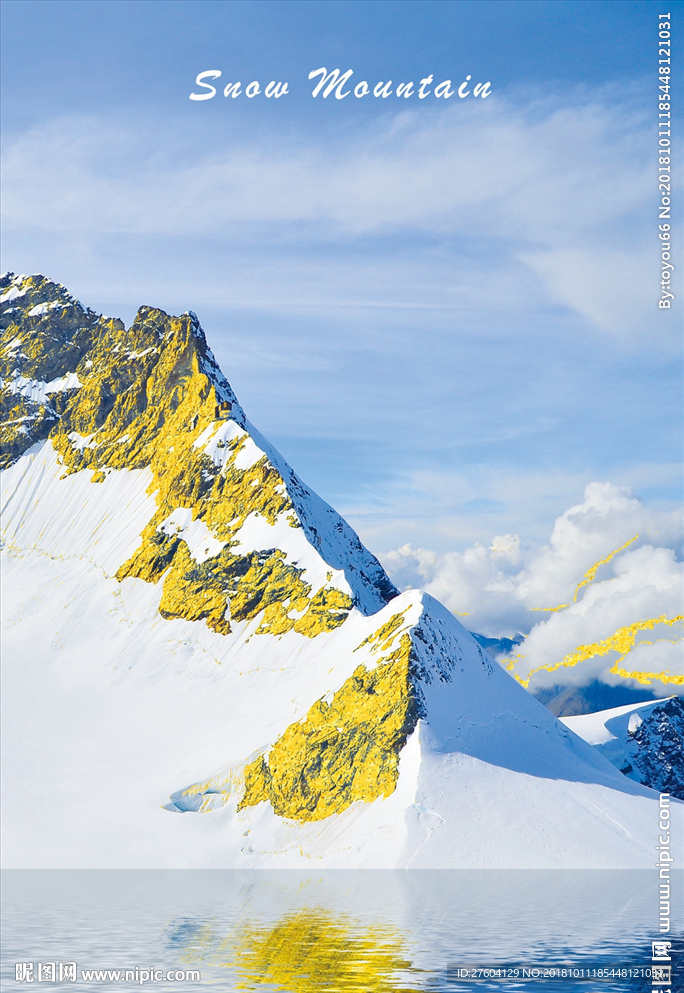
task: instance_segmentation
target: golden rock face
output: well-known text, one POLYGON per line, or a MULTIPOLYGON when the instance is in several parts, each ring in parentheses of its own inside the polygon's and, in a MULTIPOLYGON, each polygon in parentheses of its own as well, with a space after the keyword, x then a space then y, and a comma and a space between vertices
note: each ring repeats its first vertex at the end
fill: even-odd
POLYGON ((267 757, 260 756, 245 768, 245 791, 237 810, 268 800, 276 814, 297 820, 315 821, 342 812, 358 799, 369 802, 392 793, 396 787, 399 771, 399 754, 420 717, 420 704, 412 675, 412 643, 409 633, 403 633, 395 650, 384 656, 373 670, 361 665, 333 696, 332 701, 318 700, 309 710, 305 719, 290 725, 269 750, 267 757))
POLYGON ((273 744, 242 767, 236 766, 177 792, 172 798, 177 809, 207 811, 234 801, 238 812, 266 801, 277 815, 297 821, 317 821, 344 811, 357 801, 370 802, 393 793, 398 783, 400 754, 420 717, 425 717, 421 683, 422 666, 413 639, 425 637, 403 614, 398 612, 356 647, 355 652, 366 648, 363 661, 335 692, 315 701, 304 718, 289 725, 273 744))
MULTIPOLYGON (((333 568, 313 587, 310 575, 277 546, 250 550, 239 541, 245 523, 272 525, 281 536, 283 526, 302 530, 302 522, 281 473, 250 440, 239 404, 212 357, 195 316, 172 317, 155 308, 141 307, 132 326, 85 311, 64 289, 40 277, 5 278, 2 350, 4 466, 12 463, 36 441, 48 438, 59 456, 64 475, 88 470, 92 483, 102 482, 113 469, 151 469, 156 510, 142 532, 139 546, 115 574, 119 582, 132 578, 162 586, 158 610, 163 618, 205 623, 219 635, 227 635, 241 622, 255 622, 249 634, 281 636, 291 632, 310 639, 332 631, 345 621, 354 604, 348 592, 335 586, 333 568), (207 536, 205 555, 199 554, 184 536, 189 525, 207 536), (227 421, 219 405, 226 400, 232 405, 227 421)), ((389 795, 397 785, 400 752, 416 724, 420 708, 412 674, 412 642, 399 613, 365 641, 374 664, 360 665, 328 702, 319 699, 303 720, 288 727, 268 752, 240 772, 241 808, 268 800, 277 814, 299 820, 320 820, 355 803, 389 795)), ((374 562, 381 605, 396 593, 378 563, 374 562)), ((321 539, 312 526, 314 548, 321 539)), ((365 552, 355 536, 354 550, 365 552)))
POLYGON ((200 350, 204 342, 196 338, 194 321, 188 314, 175 319, 152 308, 141 308, 133 325, 127 331, 118 320, 105 323, 85 362, 92 363, 80 389, 68 406, 50 437, 71 472, 86 468, 142 468, 151 464, 162 490, 170 485, 169 473, 178 478, 174 488, 199 495, 200 485, 193 465, 179 464, 183 455, 188 455, 195 435, 191 428, 193 414, 205 426, 212 420, 216 401, 214 388, 208 377, 199 368, 200 350), (182 481, 184 475, 190 476, 183 488, 182 481), (87 444, 78 441, 88 437, 87 444))
POLYGON ((61 287, 40 276, 30 276, 16 281, 8 274, 0 278, 0 297, 5 297, 0 308, 0 469, 9 466, 34 444, 47 438, 74 395, 75 388, 50 391, 31 391, 25 381, 38 381, 46 385, 76 371, 100 330, 102 319, 91 311, 85 309, 61 287))
POLYGON ((285 561, 285 553, 276 548, 242 554, 231 553, 238 532, 249 515, 262 516, 271 526, 283 517, 293 529, 302 527, 281 475, 264 455, 248 468, 240 469, 234 464, 248 437, 244 431, 226 442, 222 466, 193 444, 215 421, 217 405, 227 396, 235 403, 231 389, 216 368, 195 315, 172 317, 157 309, 142 307, 129 330, 118 320, 100 318, 84 309, 61 288, 39 276, 12 282, 5 276, 3 293, 13 292, 21 307, 4 302, 3 377, 16 385, 18 375, 41 382, 75 372, 79 386, 50 395, 50 404, 41 406, 8 388, 3 391, 4 465, 10 464, 37 440, 48 437, 59 454, 67 474, 91 468, 93 482, 101 482, 112 469, 152 468, 150 491, 156 494, 157 511, 143 532, 140 547, 117 571, 119 582, 130 576, 154 583, 164 577, 160 609, 162 617, 204 621, 218 633, 229 634, 232 621, 248 621, 264 614, 255 633, 281 635, 293 629, 310 638, 333 629, 345 620, 353 604, 350 595, 327 584, 315 591, 302 578, 303 570, 285 561), (220 552, 202 562, 194 561, 184 538, 160 532, 159 527, 177 508, 191 509, 193 521, 202 521, 213 538, 225 543, 220 552), (28 316, 27 303, 44 307, 38 315, 28 316))

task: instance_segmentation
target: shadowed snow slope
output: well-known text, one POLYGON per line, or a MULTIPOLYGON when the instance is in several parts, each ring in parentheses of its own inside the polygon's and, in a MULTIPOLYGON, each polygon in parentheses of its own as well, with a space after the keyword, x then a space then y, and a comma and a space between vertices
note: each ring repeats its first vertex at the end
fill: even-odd
POLYGON ((250 423, 212 356, 194 313, 174 317, 143 307, 132 326, 88 312, 62 288, 40 276, 2 278, 2 426, 5 863, 17 866, 146 867, 361 867, 644 867, 652 864, 657 826, 657 794, 620 774, 597 750, 571 732, 501 669, 441 604, 416 590, 399 595, 376 560, 339 516, 306 487, 250 423))

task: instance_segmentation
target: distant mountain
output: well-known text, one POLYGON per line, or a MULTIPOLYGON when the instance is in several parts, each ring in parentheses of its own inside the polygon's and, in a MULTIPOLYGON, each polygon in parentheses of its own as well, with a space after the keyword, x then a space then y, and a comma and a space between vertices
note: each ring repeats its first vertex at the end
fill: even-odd
POLYGON ((585 686, 566 686, 558 685, 548 688, 532 688, 530 692, 557 717, 562 717, 594 713, 612 708, 645 702, 653 702, 654 695, 645 687, 638 689, 621 685, 611 686, 596 680, 585 686))
MULTIPOLYGON (((612 686, 597 680, 585 686, 567 685, 558 684, 550 687, 535 686, 534 681, 527 687, 528 691, 557 717, 594 713, 611 708, 628 704, 653 701, 654 695, 646 687, 634 688, 621 685, 612 686)), ((520 634, 512 638, 492 638, 474 632, 470 632, 475 640, 495 659, 510 654, 524 642, 524 635, 520 634)))
POLYGON ((684 702, 679 696, 663 700, 653 701, 646 704, 633 704, 589 715, 563 718, 563 723, 586 741, 591 744, 626 776, 659 792, 666 792, 684 801, 684 702))
POLYGON ((196 316, 141 307, 132 326, 95 314, 45 277, 6 275, 1 280, 0 396, 2 473, 5 826, 6 865, 24 866, 129 867, 179 866, 632 867, 652 864, 654 794, 623 776, 515 682, 440 603, 418 590, 400 594, 345 520, 308 488, 250 422, 212 354, 196 316))
POLYGON ((523 642, 524 638, 522 634, 517 635, 513 638, 494 638, 485 636, 474 632, 470 632, 477 643, 487 650, 490 655, 495 659, 498 655, 511 653, 514 648, 523 642))

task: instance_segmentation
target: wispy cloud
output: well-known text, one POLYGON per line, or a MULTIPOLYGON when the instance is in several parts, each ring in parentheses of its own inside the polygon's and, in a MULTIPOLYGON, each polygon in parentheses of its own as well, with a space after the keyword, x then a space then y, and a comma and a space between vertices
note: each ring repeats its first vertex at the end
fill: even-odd
POLYGON ((442 234, 471 233, 479 227, 495 236, 562 244, 628 214, 651 193, 640 123, 614 106, 588 105, 564 109, 532 107, 520 110, 500 100, 458 113, 400 113, 375 134, 364 132, 339 149, 305 138, 296 144, 284 139, 280 146, 258 140, 194 157, 177 136, 146 133, 97 118, 64 117, 17 137, 6 151, 9 216, 59 229, 90 228, 112 232, 178 234, 186 231, 208 233, 233 223, 321 223, 327 226, 318 234, 343 233, 355 235, 410 227, 442 234), (20 189, 31 191, 32 197, 19 200, 20 189), (168 141, 176 139, 177 155, 168 141))
MULTIPOLYGON (((66 117, 29 130, 7 143, 3 166, 6 226, 77 236, 213 240, 200 255, 204 264, 220 237, 227 261, 245 249, 261 255, 262 277, 247 279, 254 300, 262 283, 281 303, 324 300, 361 305, 429 306, 433 284, 439 284, 433 306, 456 306, 466 296, 486 295, 494 277, 503 285, 517 267, 527 268, 536 294, 571 308, 603 329, 622 335, 640 329, 651 310, 648 289, 633 273, 643 271, 646 234, 640 217, 653 192, 645 122, 611 93, 560 104, 558 100, 514 105, 501 99, 437 113, 408 111, 387 119, 371 134, 367 128, 346 134, 346 143, 318 141, 310 136, 231 140, 207 154, 168 128, 153 132, 96 117, 66 117), (419 250, 412 262, 404 253, 412 238, 446 249, 446 257, 419 250), (450 266, 459 294, 449 294, 450 279, 431 279, 430 265, 450 266), (367 262, 372 241, 371 269, 350 264, 350 257, 367 262)), ((254 258, 233 265, 237 283, 254 258)))
MULTIPOLYGON (((494 537, 488 546, 477 543, 460 552, 438 553, 406 544, 384 556, 382 560, 399 586, 422 586, 461 615, 469 628, 495 636, 527 634, 516 671, 523 678, 540 667, 554 666, 582 645, 598 643, 634 623, 664 616, 673 618, 682 613, 684 586, 684 529, 680 510, 656 511, 637 499, 627 487, 595 482, 586 487, 583 501, 557 517, 548 544, 535 545, 513 533, 494 537)), ((636 643, 622 667, 684 673, 681 657, 670 644, 677 633, 659 631, 656 646, 636 643)), ((607 673, 618 655, 614 652, 546 675, 547 682, 564 681, 582 684, 600 676, 617 681, 607 673)))

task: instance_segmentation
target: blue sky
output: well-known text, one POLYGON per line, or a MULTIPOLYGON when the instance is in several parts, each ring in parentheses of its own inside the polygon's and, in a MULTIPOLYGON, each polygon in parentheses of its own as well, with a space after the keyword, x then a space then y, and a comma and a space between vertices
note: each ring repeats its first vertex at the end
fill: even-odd
MULTIPOLYGON (((448 2, 219 2, 40 2, 3 0, 4 267, 56 278, 91 307, 130 320, 141 304, 197 311, 224 370, 256 425, 278 446, 304 479, 343 513, 380 556, 407 543, 447 554, 510 532, 531 543, 547 540, 554 519, 579 501, 591 480, 629 487, 648 505, 665 509, 680 499, 681 417, 680 309, 658 312, 656 126, 657 5, 650 2, 448 2), (312 98, 308 73, 322 66, 353 70, 353 82, 443 80, 492 82, 488 99, 312 98), (290 93, 281 98, 189 100, 198 72, 221 69, 220 82, 287 81, 290 93)), ((683 3, 666 5, 682 24, 683 3)))

